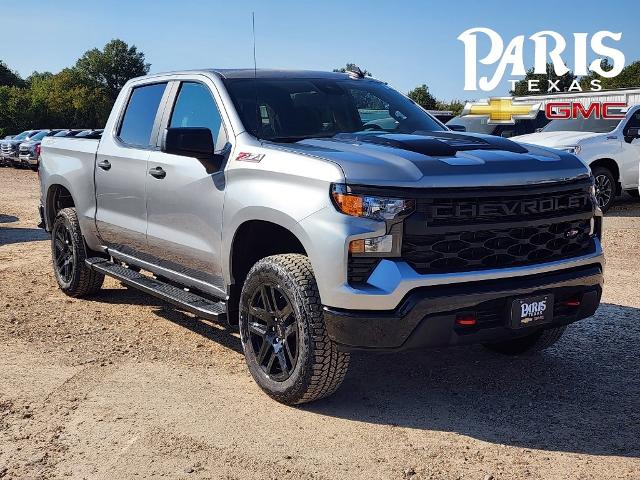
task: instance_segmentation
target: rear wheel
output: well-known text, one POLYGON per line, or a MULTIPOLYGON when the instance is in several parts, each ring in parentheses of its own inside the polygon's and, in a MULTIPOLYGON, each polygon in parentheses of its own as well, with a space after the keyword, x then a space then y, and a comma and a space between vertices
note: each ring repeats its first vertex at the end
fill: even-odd
POLYGON ((616 193, 616 181, 614 176, 609 169, 602 167, 595 167, 593 170, 593 175, 595 179, 596 197, 602 211, 605 212, 613 205, 616 193))
POLYGON ((267 257, 257 262, 248 274, 240 296, 240 335, 247 365, 254 379, 263 390, 274 399, 285 404, 299 404, 316 400, 333 394, 342 382, 347 371, 350 357, 348 353, 340 351, 327 336, 319 294, 311 266, 307 257, 297 254, 287 254, 267 257))
POLYGON ((53 224, 51 240, 53 266, 56 279, 61 290, 66 294, 73 297, 81 297, 92 294, 100 290, 104 280, 104 275, 96 272, 87 267, 85 263, 86 256, 86 248, 79 224, 75 208, 64 208, 58 213, 53 224))
POLYGON ((567 327, 557 327, 544 330, 538 331, 527 336, 511 340, 484 344, 487 349, 499 353, 507 355, 513 355, 532 354, 543 350, 553 345, 561 338, 567 327))

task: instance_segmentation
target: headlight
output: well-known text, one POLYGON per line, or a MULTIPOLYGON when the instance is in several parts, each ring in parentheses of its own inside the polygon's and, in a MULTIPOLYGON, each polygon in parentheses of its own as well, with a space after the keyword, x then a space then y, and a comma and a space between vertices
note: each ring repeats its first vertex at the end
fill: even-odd
POLYGON ((566 152, 571 154, 578 155, 581 151, 582 147, 579 145, 574 145, 576 146, 572 146, 561 148, 566 152))
POLYGON ((415 208, 415 201, 396 198, 382 197, 349 193, 345 185, 338 185, 334 184, 331 188, 331 194, 335 207, 341 212, 347 215, 359 217, 364 217, 380 221, 391 220, 401 215, 410 213, 415 208))

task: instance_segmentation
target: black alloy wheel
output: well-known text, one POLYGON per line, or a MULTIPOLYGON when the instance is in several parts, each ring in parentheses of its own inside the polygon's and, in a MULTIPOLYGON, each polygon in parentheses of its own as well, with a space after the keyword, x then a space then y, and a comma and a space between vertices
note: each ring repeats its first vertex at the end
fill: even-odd
POLYGON ((73 248, 73 242, 71 233, 64 222, 60 222, 55 225, 52 233, 53 247, 54 267, 58 276, 63 283, 68 284, 72 282, 75 264, 75 258, 73 248))
POLYGON ((248 323, 249 339, 254 357, 256 362, 267 376, 275 381, 283 381, 289 378, 296 365, 298 358, 298 341, 299 331, 291 301, 278 285, 266 283, 259 289, 255 291, 250 303, 248 314, 248 323))
POLYGON ((593 169, 593 174, 595 181, 595 195, 599 206, 602 211, 605 212, 613 205, 616 194, 616 182, 614 176, 608 169, 601 167, 597 167, 593 169))

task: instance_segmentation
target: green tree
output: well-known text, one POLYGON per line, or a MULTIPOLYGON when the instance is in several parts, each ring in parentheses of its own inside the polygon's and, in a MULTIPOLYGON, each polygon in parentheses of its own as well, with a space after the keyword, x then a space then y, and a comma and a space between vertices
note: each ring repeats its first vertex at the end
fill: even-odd
POLYGON ((24 81, 22 79, 17 73, 13 71, 2 61, 0 61, 0 86, 12 86, 21 87, 24 85, 24 81))
POLYGON ((461 114, 466 102, 458 100, 452 100, 451 102, 437 101, 435 110, 444 111, 451 111, 455 115, 459 115, 461 114))
POLYGON ((516 82, 514 89, 510 91, 510 94, 515 96, 538 95, 543 95, 548 93, 549 81, 557 82, 558 80, 557 86, 560 91, 568 91, 568 90, 572 83, 577 77, 570 71, 561 76, 556 74, 552 64, 548 63, 546 67, 546 73, 542 74, 535 74, 533 68, 528 70, 524 79, 516 82), (537 92, 528 90, 528 80, 538 80, 538 87, 540 91, 537 92))
POLYGON ((333 72, 343 73, 354 72, 362 71, 362 73, 366 76, 367 76, 371 77, 372 75, 370 72, 365 69, 362 69, 355 64, 353 63, 347 63, 345 67, 342 67, 333 69, 333 72))
POLYGON ((437 107, 437 101, 433 95, 429 91, 429 89, 426 84, 422 84, 409 91, 407 95, 410 98, 423 108, 429 110, 435 110, 437 107))
POLYGON ((95 48, 86 52, 76 63, 75 68, 85 83, 94 87, 102 87, 110 99, 114 102, 125 83, 132 78, 145 75, 149 72, 150 64, 146 63, 144 53, 138 51, 136 46, 130 46, 122 40, 115 39, 108 42, 102 50, 95 48))

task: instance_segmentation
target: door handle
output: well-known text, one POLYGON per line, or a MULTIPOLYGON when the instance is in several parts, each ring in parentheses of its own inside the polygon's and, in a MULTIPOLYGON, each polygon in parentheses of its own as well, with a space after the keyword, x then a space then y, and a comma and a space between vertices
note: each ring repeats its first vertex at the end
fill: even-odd
POLYGON ((154 167, 156 168, 152 168, 149 170, 149 174, 156 178, 161 179, 165 178, 166 174, 166 171, 161 167, 154 167))
POLYGON ((100 162, 99 161, 98 166, 101 168, 106 171, 107 169, 108 171, 111 167, 111 163, 108 160, 104 160, 100 162))

